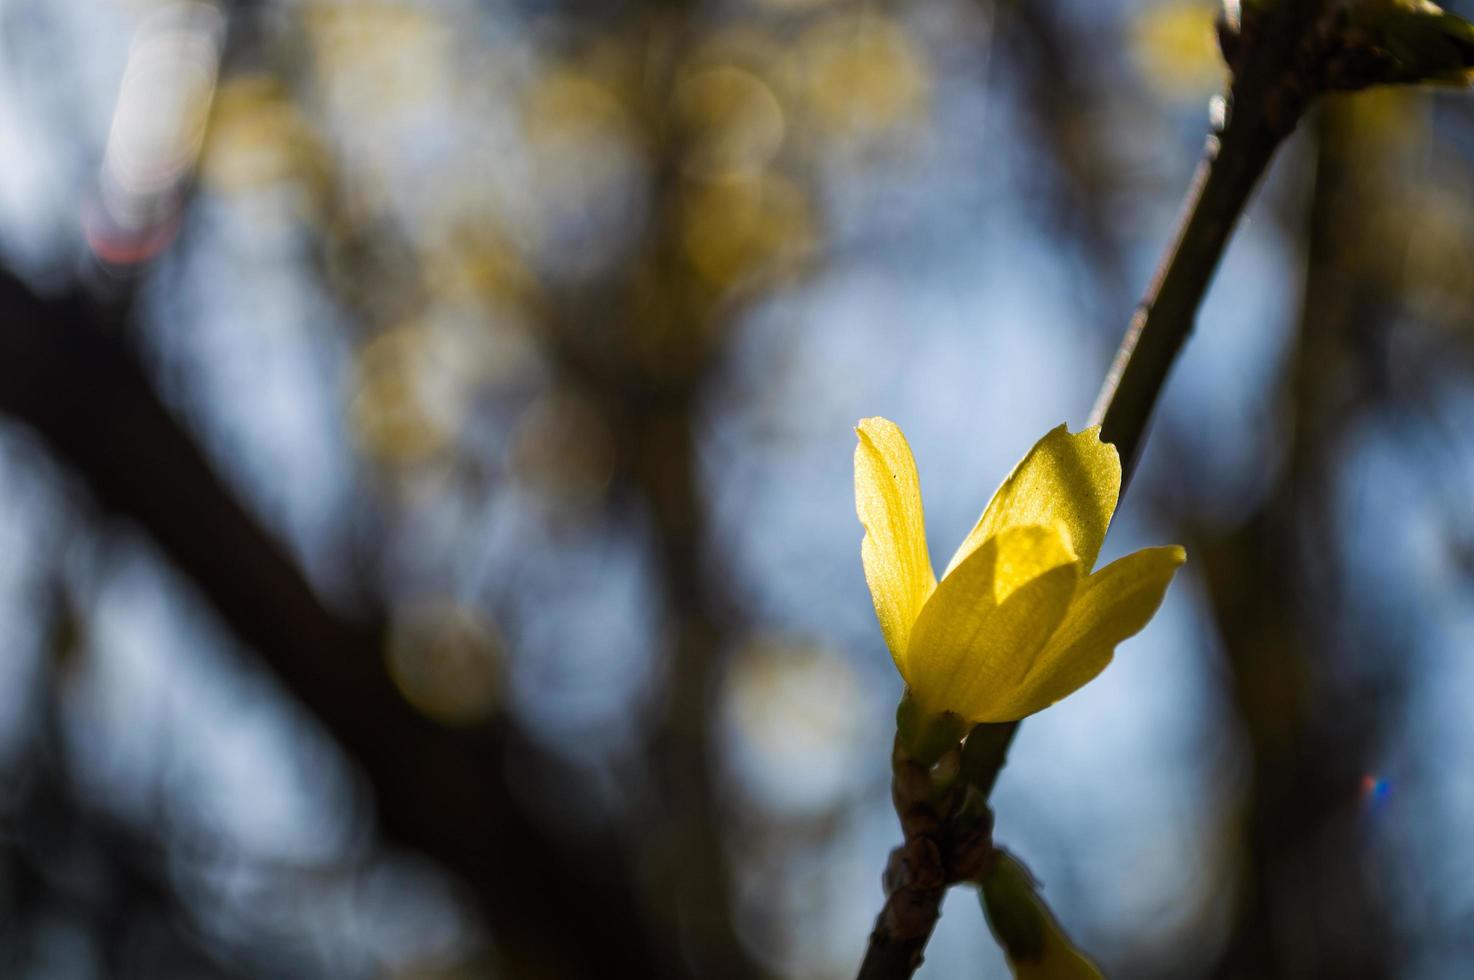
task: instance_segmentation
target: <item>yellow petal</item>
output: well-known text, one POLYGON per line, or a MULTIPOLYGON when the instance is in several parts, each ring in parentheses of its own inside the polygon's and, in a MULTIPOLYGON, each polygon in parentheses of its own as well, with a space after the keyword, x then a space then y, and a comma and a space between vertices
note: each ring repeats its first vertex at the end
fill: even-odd
POLYGON ((1081 583, 1079 593, 1058 630, 1050 640, 1004 710, 1012 717, 1023 717, 1043 709, 1070 694, 1098 675, 1112 659, 1116 645, 1143 629, 1159 607, 1177 568, 1185 562, 1185 551, 1177 545, 1143 549, 1110 564, 1081 583))
POLYGON ((1066 938, 1056 924, 1046 933, 1043 956, 1036 960, 1009 961, 1016 980, 1104 980, 1104 974, 1066 938))
POLYGON ((926 541, 918 474, 909 445, 898 427, 884 418, 867 418, 856 427, 859 439, 854 458, 857 514, 866 532, 862 545, 863 565, 881 629, 902 677, 909 680, 905 660, 913 625, 936 586, 926 541))
POLYGON ((1121 480, 1120 458, 1114 446, 1100 441, 1098 426, 1071 435, 1063 424, 1048 432, 1029 452, 997 490, 979 521, 948 564, 944 578, 990 536, 1010 526, 1064 524, 1072 547, 1087 573, 1094 564, 1117 503, 1121 480))
POLYGON ((971 722, 1014 720, 998 713, 1067 612, 1081 574, 1081 566, 1059 527, 1024 526, 1008 528, 987 540, 941 582, 916 622, 907 656, 907 679, 916 698, 929 712, 951 711, 971 722))

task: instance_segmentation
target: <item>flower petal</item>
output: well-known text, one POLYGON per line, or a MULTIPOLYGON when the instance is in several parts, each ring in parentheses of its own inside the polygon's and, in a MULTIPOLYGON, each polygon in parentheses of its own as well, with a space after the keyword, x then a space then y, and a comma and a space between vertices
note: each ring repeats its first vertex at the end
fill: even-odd
POLYGON ((857 514, 866 532, 862 545, 862 561, 881 630, 902 677, 908 677, 905 658, 912 629, 924 605, 937 586, 927 547, 917 471, 909 445, 897 425, 883 418, 862 419, 856 429, 859 439, 854 458, 857 514))
POLYGON ((1112 659, 1116 645, 1142 630, 1156 612, 1177 569, 1186 561, 1185 551, 1177 545, 1143 549, 1114 562, 1086 579, 1062 624, 1042 652, 1005 709, 1010 716, 1020 718, 1039 711, 1070 694, 1098 675, 1112 659))
POLYGON ((1010 526, 1063 524, 1067 529, 1070 543, 1087 573, 1093 567, 1117 503, 1121 480, 1121 465, 1114 445, 1100 441, 1098 425, 1072 435, 1062 424, 1045 435, 1020 462, 995 493, 979 521, 948 564, 944 578, 989 537, 1010 526))
POLYGON ((917 620, 907 654, 907 679, 917 700, 930 712, 953 711, 971 722, 1013 720, 998 713, 996 707, 1007 702, 1045 644, 1065 617, 1081 574, 1081 565, 1059 527, 1024 526, 1008 528, 987 540, 942 581, 917 620))

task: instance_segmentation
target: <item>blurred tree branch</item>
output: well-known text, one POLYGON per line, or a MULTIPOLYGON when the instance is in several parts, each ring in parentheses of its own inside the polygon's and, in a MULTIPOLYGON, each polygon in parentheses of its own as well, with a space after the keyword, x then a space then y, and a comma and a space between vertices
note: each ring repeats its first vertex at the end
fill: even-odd
MULTIPOLYGON (((1351 390, 1371 372, 1381 372, 1372 351, 1358 350, 1358 338, 1376 330, 1385 303, 1379 283, 1387 281, 1368 266, 1367 236, 1357 232, 1377 191, 1357 174, 1378 148, 1355 136, 1350 105, 1326 104, 1315 118, 1315 183, 1305 231, 1305 285, 1286 397, 1289 433, 1288 460, 1261 504, 1230 528, 1215 534, 1197 531, 1212 613, 1224 646, 1233 702, 1248 737, 1251 782, 1245 808, 1244 864, 1231 933, 1212 975, 1224 978, 1294 975, 1373 978, 1396 975, 1386 911, 1371 870, 1356 859, 1361 784, 1386 729, 1385 706, 1398 694, 1397 655, 1373 679, 1335 665, 1355 653, 1334 613, 1339 592, 1335 566, 1325 567, 1335 542, 1327 509, 1339 445, 1369 404, 1355 407, 1351 390)), ((1375 645, 1380 639, 1363 631, 1359 645, 1375 645)), ((1374 255, 1402 254, 1380 242, 1374 255)))
POLYGON ((26 684, 28 712, 32 717, 25 754, 5 768, 7 795, 0 808, 0 881, 4 882, 5 902, 0 914, 0 972, 7 976, 28 976, 44 971, 48 956, 45 937, 57 917, 69 922, 94 940, 111 976, 128 976, 160 968, 162 959, 192 976, 235 980, 247 978, 246 964, 187 924, 182 898, 173 884, 169 862, 153 833, 153 825, 139 826, 92 803, 80 789, 74 755, 63 722, 64 677, 80 651, 77 626, 60 581, 48 582, 37 605, 45 636, 39 668, 26 684))
POLYGON ((76 291, 45 299, 12 274, 0 269, 0 410, 29 425, 84 482, 101 508, 137 523, 197 588, 223 621, 321 722, 362 770, 385 838, 438 859, 460 876, 476 896, 502 953, 515 962, 569 976, 678 976, 680 967, 650 935, 617 842, 598 834, 575 843, 553 837, 515 800, 507 770, 512 765, 556 781, 559 767, 534 748, 505 717, 475 730, 448 730, 423 717, 402 699, 382 665, 385 624, 377 618, 346 618, 328 610, 279 544, 241 507, 161 401, 125 343, 126 312, 94 305, 76 291))
POLYGON ((1127 283, 1119 232, 1107 214, 1113 176, 1106 164, 1110 157, 1106 126, 1101 123, 1108 95, 1105 84, 1092 73, 1093 63, 1075 53, 1091 40, 1070 24, 1068 16, 1056 7, 1028 0, 982 0, 1000 20, 996 44, 1009 58, 1009 76, 1017 82, 1023 122, 1030 128, 1038 153, 1051 160, 1054 183, 1050 197, 1050 218, 1063 231, 1075 238, 1088 254, 1091 275, 1129 303, 1134 285, 1127 283))

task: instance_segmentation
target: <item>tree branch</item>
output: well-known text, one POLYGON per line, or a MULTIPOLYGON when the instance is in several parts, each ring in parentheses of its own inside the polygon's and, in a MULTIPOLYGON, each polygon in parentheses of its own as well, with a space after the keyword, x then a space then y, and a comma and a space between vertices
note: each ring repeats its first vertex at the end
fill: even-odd
MULTIPOLYGON (((955 747, 938 766, 964 777, 938 787, 929 768, 906 755, 898 737, 892 760, 892 800, 903 830, 904 844, 891 852, 883 881, 887 897, 870 937, 858 980, 883 980, 911 976, 922 962, 924 949, 940 916, 940 904, 949 885, 977 878, 992 850, 992 816, 985 806, 967 806, 980 798, 966 777, 966 762, 955 747)), ((999 730, 1003 726, 979 726, 999 730)))
POLYGON ((1133 317, 1092 412, 1091 423, 1102 425, 1102 439, 1116 445, 1123 464, 1123 486, 1132 473, 1154 408, 1171 367, 1193 327, 1198 310, 1234 228, 1266 166, 1298 116, 1298 108, 1289 119, 1279 119, 1248 102, 1235 89, 1235 110, 1222 132, 1209 137, 1183 210, 1174 242, 1163 259, 1133 317))
POLYGON ((576 843, 553 837, 517 803, 507 772, 509 763, 558 783, 557 769, 504 718, 474 730, 452 730, 431 722, 405 703, 383 667, 384 622, 341 618, 325 608, 288 554, 244 511, 161 401, 123 341, 126 325, 121 311, 91 307, 75 294, 43 299, 10 273, 0 269, 0 410, 33 427, 48 447, 83 479, 99 506, 141 525, 241 641, 254 648, 280 681, 318 718, 363 772, 385 838, 436 858, 461 877, 475 895, 501 949, 525 965, 563 976, 674 976, 684 970, 651 935, 617 841, 597 835, 576 843))

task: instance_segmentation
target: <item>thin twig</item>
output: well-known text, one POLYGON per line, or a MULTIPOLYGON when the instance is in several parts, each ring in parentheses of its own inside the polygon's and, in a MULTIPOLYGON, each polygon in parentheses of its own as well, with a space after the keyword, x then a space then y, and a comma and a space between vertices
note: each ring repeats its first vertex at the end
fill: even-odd
POLYGON ((1196 315, 1233 230, 1276 149, 1292 129, 1304 105, 1287 103, 1283 95, 1252 98, 1245 85, 1234 85, 1234 108, 1221 132, 1210 135, 1183 208, 1176 235, 1136 311, 1104 383, 1090 421, 1102 425, 1102 440, 1115 444, 1122 460, 1124 482, 1130 478, 1155 405, 1173 363, 1194 325, 1196 315))
POLYGON ((902 845, 891 852, 883 880, 887 897, 870 938, 858 980, 881 980, 910 976, 922 961, 923 952, 940 914, 941 899, 949 885, 979 877, 992 851, 990 811, 984 806, 967 807, 969 793, 976 802, 981 801, 966 779, 955 778, 963 764, 960 753, 955 747, 938 766, 953 774, 948 778, 934 781, 932 769, 907 756, 898 737, 893 754, 892 799, 905 837, 902 845))
POLYGON ((878 916, 859 975, 859 980, 883 980, 894 977, 909 977, 921 963, 923 951, 940 914, 940 904, 947 885, 943 847, 944 815, 931 797, 930 770, 904 755, 898 738, 893 757, 892 798, 903 829, 904 843, 890 854, 884 878, 886 901, 878 916))

